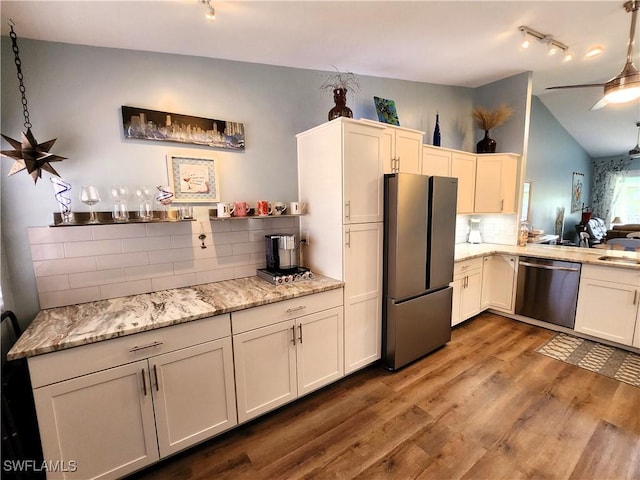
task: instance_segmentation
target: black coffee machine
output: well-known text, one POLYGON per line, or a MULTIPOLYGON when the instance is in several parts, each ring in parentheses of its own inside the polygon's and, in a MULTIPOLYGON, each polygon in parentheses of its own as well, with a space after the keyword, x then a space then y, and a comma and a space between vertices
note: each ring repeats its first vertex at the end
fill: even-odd
POLYGON ((297 263, 297 239, 295 234, 271 234, 265 236, 265 242, 266 264, 267 269, 275 273, 282 273, 284 274, 296 272, 298 268, 297 263))

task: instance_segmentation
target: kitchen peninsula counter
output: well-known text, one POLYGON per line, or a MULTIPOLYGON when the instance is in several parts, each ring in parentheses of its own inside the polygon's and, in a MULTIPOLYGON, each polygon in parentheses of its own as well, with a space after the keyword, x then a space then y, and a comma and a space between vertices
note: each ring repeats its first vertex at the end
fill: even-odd
POLYGON ((603 256, 626 258, 640 260, 640 254, 635 252, 616 250, 609 250, 601 248, 586 248, 551 245, 529 244, 523 247, 511 245, 504 245, 484 243, 478 244, 461 243, 456 245, 454 260, 457 262, 474 258, 482 257, 486 255, 501 254, 536 257, 587 264, 629 269, 640 270, 640 264, 615 262, 598 259, 603 256))
POLYGON ((182 323, 339 288, 345 283, 316 274, 313 279, 282 285, 273 285, 257 277, 250 277, 155 292, 48 309, 40 311, 7 355, 9 360, 43 354, 182 323))

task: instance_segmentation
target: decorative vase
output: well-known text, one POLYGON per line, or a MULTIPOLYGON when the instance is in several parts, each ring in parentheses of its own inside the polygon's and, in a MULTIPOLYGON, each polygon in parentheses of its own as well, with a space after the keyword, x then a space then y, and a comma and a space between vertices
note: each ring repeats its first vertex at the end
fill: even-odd
POLYGON ((329 111, 328 116, 328 120, 332 120, 339 117, 344 117, 353 118, 353 113, 351 109, 346 106, 346 96, 347 90, 344 88, 336 88, 333 90, 335 106, 329 111))
POLYGON ((477 153, 495 153, 496 149, 496 141, 489 137, 489 131, 485 129, 485 134, 484 138, 477 143, 477 153))
POLYGON ((437 112, 436 116, 436 120, 433 137, 433 145, 436 146, 441 146, 441 136, 439 122, 439 115, 437 112))

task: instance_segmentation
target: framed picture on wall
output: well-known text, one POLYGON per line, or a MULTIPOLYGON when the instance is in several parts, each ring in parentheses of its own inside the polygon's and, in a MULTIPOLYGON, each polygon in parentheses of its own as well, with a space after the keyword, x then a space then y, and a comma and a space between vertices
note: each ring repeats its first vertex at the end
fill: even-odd
POLYGON ((220 201, 219 186, 219 179, 216 166, 216 160, 212 158, 204 158, 196 156, 167 154, 167 166, 169 182, 171 188, 174 193, 174 203, 213 203, 220 201))
POLYGON ((582 210, 583 202, 584 176, 584 174, 576 172, 573 172, 572 184, 571 201, 571 213, 582 210))

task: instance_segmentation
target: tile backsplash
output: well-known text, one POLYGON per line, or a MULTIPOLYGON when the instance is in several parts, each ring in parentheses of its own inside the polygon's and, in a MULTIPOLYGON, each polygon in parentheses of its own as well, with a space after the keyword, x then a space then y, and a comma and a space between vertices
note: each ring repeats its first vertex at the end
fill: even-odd
POLYGON ((299 223, 296 217, 270 217, 217 221, 204 220, 191 222, 143 223, 57 227, 29 227, 29 239, 40 304, 42 309, 212 282, 255 275, 256 269, 265 266, 264 235, 274 233, 298 233, 299 223), (197 238, 203 232, 206 236, 204 243, 207 248, 201 248, 201 240, 197 238))
POLYGON ((456 222, 456 243, 463 243, 467 242, 469 229, 470 218, 481 218, 480 229, 483 243, 492 243, 506 245, 513 245, 517 244, 517 240, 519 225, 517 219, 517 215, 491 214, 479 214, 475 215, 457 215, 456 222))

